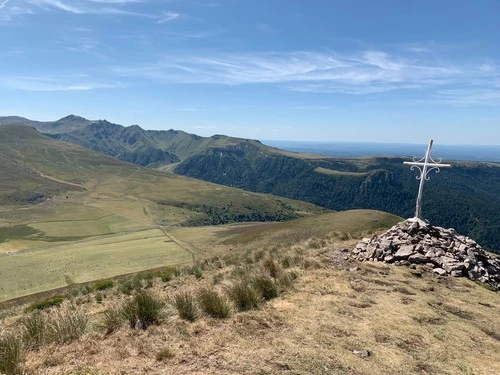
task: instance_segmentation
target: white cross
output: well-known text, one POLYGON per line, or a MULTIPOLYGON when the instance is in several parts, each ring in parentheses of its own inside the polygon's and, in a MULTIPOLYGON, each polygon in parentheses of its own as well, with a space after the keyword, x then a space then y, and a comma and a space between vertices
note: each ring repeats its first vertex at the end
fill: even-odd
POLYGON ((417 218, 422 219, 422 195, 424 183, 427 180, 429 180, 428 173, 432 170, 436 170, 436 174, 439 172, 441 167, 451 167, 451 164, 442 164, 440 158, 437 162, 432 159, 431 156, 433 140, 430 140, 428 146, 425 156, 421 159, 417 161, 414 157, 412 162, 404 162, 404 164, 411 165, 411 170, 418 168, 421 174, 416 178, 420 180, 420 182, 416 205, 416 209, 415 216, 417 218))

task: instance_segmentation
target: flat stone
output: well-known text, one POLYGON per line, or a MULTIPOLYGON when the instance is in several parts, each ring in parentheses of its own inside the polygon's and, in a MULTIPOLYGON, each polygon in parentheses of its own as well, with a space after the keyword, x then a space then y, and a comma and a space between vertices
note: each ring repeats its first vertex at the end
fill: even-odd
POLYGON ((352 353, 362 358, 367 358, 371 355, 370 351, 366 350, 353 350, 352 353))
POLYGON ((390 263, 394 261, 394 257, 391 253, 391 255, 387 255, 384 257, 384 261, 388 263, 390 263))
POLYGON ((445 270, 441 268, 435 268, 434 267, 433 272, 441 276, 443 276, 447 274, 446 270, 445 270))
POLYGON ((420 264, 425 263, 429 260, 425 256, 419 253, 415 253, 417 254, 410 255, 408 258, 408 259, 411 263, 415 263, 420 264))
POLYGON ((413 245, 403 245, 405 246, 401 246, 400 248, 394 255, 397 260, 404 260, 408 258, 409 256, 413 254, 413 251, 415 246, 413 245))

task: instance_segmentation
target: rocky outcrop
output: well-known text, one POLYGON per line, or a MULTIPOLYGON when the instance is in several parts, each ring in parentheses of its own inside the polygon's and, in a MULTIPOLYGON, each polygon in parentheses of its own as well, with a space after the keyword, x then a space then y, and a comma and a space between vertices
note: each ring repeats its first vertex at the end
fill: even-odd
POLYGON ((496 290, 500 290, 500 259, 487 253, 473 240, 465 236, 459 235, 453 228, 447 229, 433 226, 420 219, 412 218, 399 223, 384 233, 370 238, 365 238, 357 244, 351 253, 352 257, 359 260, 380 261, 397 265, 425 265, 435 273, 442 276, 449 275, 457 277, 466 277, 489 285, 496 290))

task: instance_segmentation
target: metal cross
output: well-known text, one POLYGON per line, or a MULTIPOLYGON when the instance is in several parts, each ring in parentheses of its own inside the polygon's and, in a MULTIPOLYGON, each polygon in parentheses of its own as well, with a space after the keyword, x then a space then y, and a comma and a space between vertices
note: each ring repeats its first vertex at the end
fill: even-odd
POLYGON ((415 157, 413 157, 413 162, 404 162, 404 164, 411 165, 411 170, 418 168, 420 172, 420 176, 415 177, 420 180, 420 182, 416 205, 416 209, 415 216, 417 218, 422 219, 422 195, 424 183, 425 181, 429 180, 428 173, 435 169, 437 174, 442 167, 451 167, 451 164, 441 164, 442 159, 438 159, 437 162, 432 159, 431 156, 433 140, 430 140, 428 146, 425 156, 421 159, 417 161, 415 157))

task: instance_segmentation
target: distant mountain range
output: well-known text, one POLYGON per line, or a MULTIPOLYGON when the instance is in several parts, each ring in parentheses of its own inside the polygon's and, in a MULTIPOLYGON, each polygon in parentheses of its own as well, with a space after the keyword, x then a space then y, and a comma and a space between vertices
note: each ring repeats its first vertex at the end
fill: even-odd
POLYGON ((55 139, 74 143, 106 154, 122 160, 149 167, 156 167, 167 164, 178 163, 211 147, 224 147, 246 143, 265 147, 259 141, 243 139, 219 135, 204 137, 175 130, 158 131, 152 130, 145 130, 136 125, 126 127, 103 120, 92 121, 75 115, 70 115, 53 122, 40 122, 14 116, 6 117, 0 117, 0 124, 10 124, 31 126, 55 139))
MULTIPOLYGON (((258 141, 218 135, 211 137, 202 137, 176 130, 158 131, 145 130, 137 126, 124 127, 104 120, 94 121, 71 115, 55 122, 38 122, 16 117, 0 117, 0 122, 32 126, 56 139, 75 143, 115 157, 119 159, 154 168, 170 165, 175 173, 219 184, 301 200, 338 211, 359 208, 383 210, 403 217, 413 216, 418 184, 415 172, 403 165, 404 157, 338 158, 293 153, 267 146, 258 141)), ((451 227, 473 238, 486 248, 500 253, 500 163, 453 162, 453 167, 431 178, 424 191, 423 215, 435 225, 451 227)))

